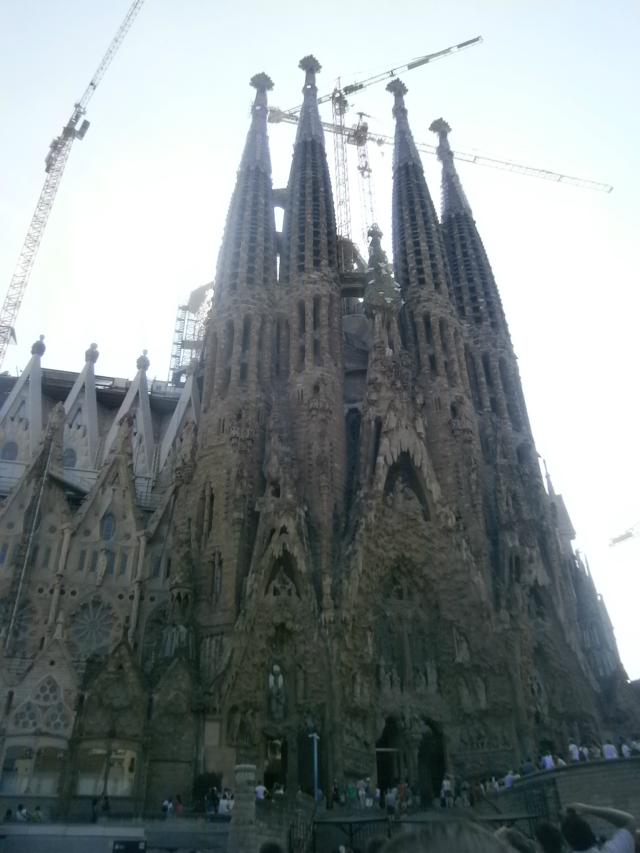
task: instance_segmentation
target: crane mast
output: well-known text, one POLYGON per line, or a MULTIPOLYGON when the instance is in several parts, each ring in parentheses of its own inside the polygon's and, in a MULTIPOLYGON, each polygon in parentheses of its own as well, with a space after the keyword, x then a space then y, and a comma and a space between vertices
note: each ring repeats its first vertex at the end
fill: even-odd
POLYGON ((71 114, 60 134, 51 143, 45 159, 46 178, 33 214, 8 290, 0 310, 0 367, 4 361, 9 344, 15 337, 15 324, 29 279, 73 143, 77 139, 83 139, 89 127, 89 123, 85 118, 86 108, 140 10, 145 0, 134 0, 82 96, 74 106, 71 114))

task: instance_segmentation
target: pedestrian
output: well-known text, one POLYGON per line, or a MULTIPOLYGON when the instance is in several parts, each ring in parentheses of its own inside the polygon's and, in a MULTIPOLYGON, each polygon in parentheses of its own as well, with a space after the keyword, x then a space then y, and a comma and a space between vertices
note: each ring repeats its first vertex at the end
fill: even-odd
POLYGON ((26 808, 23 804, 19 804, 16 811, 16 821, 21 822, 27 822, 29 819, 29 814, 26 808))
POLYGON ((580 760, 583 762, 587 762, 590 760, 590 756, 589 749, 586 745, 582 744, 579 749, 580 751, 580 760))
POLYGON ((514 774, 512 770, 509 770, 507 774, 506 774, 504 778, 504 782, 505 788, 510 789, 513 787, 514 778, 514 774))
POLYGON ((172 815, 173 811, 173 801, 171 797, 166 797, 161 806, 161 810, 164 815, 165 819, 168 819, 172 815))
POLYGON ((588 805, 580 803, 573 803, 567 806, 565 817, 562 822, 562 832, 572 851, 584 851, 584 853, 595 853, 599 850, 605 853, 635 853, 635 840, 634 836, 636 824, 634 817, 630 814, 619 810, 588 805), (584 818, 586 814, 605 821, 616 827, 614 834, 603 846, 598 847, 596 839, 590 826, 584 818))
POLYGON ((627 742, 623 741, 620 748, 621 753, 623 758, 627 759, 631 758, 632 752, 631 748, 627 742))
POLYGON ((453 790, 451 781, 449 774, 445 774, 441 785, 440 800, 441 808, 449 808, 453 806, 453 790))
POLYGON ((540 763, 540 769, 547 771, 555 769, 555 765, 553 757, 550 751, 551 750, 547 750, 542 757, 540 763))
POLYGON ((176 797, 175 812, 177 816, 183 816, 185 808, 180 793, 176 797))
POLYGON ((13 818, 13 813, 11 808, 7 808, 4 815, 3 820, 4 823, 12 822, 13 818))
POLYGON ((36 805, 32 817, 32 821, 36 823, 41 823, 43 819, 41 808, 39 805, 36 805))
POLYGON ((605 760, 614 760, 619 758, 618 751, 612 742, 610 738, 605 740, 602 750, 602 753, 605 760))
POLYGON ((255 788, 255 797, 256 801, 264 801, 266 797, 267 793, 267 789, 262 781, 259 781, 255 788))
POLYGON ((580 752, 578 747, 574 741, 570 741, 568 745, 568 752, 571 763, 578 763, 580 760, 580 752))

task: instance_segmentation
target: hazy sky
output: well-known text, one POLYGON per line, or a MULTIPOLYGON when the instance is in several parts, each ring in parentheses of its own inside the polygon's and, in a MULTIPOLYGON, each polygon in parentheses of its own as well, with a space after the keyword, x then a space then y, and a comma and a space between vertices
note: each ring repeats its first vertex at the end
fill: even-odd
MULTIPOLYGON (((223 3, 210 0, 148 0, 88 109, 91 128, 84 140, 75 144, 16 328, 20 345, 11 348, 4 367, 12 372, 25 366, 32 341, 46 334, 45 366, 79 371, 88 342, 99 342, 99 372, 132 377, 141 348, 149 348, 150 377, 167 378, 175 309, 190 290, 211 279, 248 120, 252 74, 264 70, 276 81, 271 101, 284 109, 299 103, 303 78, 296 66, 301 56, 313 52, 323 65, 319 88, 330 92, 338 75, 344 84, 479 34, 484 44, 405 75, 409 115, 416 140, 432 142, 429 123, 441 115, 452 125, 451 146, 614 184, 610 196, 461 163, 459 169, 500 288, 519 362, 538 451, 546 458, 557 490, 562 492, 598 586, 605 597, 629 676, 640 677, 638 617, 640 537, 610 549, 607 540, 640 519, 638 435, 638 247, 640 182, 637 155, 640 122, 638 104, 640 14, 636 3, 565 0, 472 0, 348 3, 326 0, 322 3, 223 3)), ((129 4, 128 0, 0 0, 0 274, 8 283, 44 178, 43 158, 86 86, 129 4)), ((372 151, 377 217, 390 248, 390 149, 372 151)), ((369 113, 371 127, 392 133, 391 96, 380 85, 353 97, 354 108, 369 113)), ((286 183, 295 129, 289 126, 271 126, 275 186, 286 183)), ((434 158, 424 159, 432 194, 439 199, 439 168, 434 158)), ((356 171, 351 169, 354 221, 359 205, 356 171)))

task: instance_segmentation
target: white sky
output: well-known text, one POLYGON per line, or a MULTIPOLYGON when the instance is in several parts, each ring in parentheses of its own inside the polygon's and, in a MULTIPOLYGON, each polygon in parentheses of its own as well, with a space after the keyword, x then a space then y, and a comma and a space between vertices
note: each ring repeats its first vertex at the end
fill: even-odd
MULTIPOLYGON (((339 75, 343 84, 480 34, 484 44, 405 75, 410 119, 416 140, 433 142, 429 122, 442 115, 452 125, 451 145, 615 185, 610 196, 460 163, 459 171, 496 274, 518 357, 536 442, 567 505, 598 586, 605 597, 629 676, 640 677, 638 610, 640 537, 610 549, 607 540, 640 519, 638 432, 638 246, 640 181, 637 161, 640 12, 631 0, 603 4, 597 0, 478 0, 347 3, 215 3, 210 0, 148 0, 88 109, 92 125, 84 141, 75 144, 16 328, 20 345, 11 348, 4 367, 12 372, 25 366, 32 341, 46 334, 45 366, 79 371, 89 341, 99 342, 99 372, 131 377, 141 348, 149 348, 152 376, 166 380, 175 310, 190 290, 212 279, 226 212, 248 124, 251 74, 264 70, 276 81, 271 101, 284 109, 299 103, 302 77, 297 60, 311 51, 321 60, 320 91, 330 91, 339 75)), ((44 178, 43 159, 91 77, 130 0, 0 0, 0 273, 8 283, 44 178)), ((390 149, 372 151, 378 218, 390 249, 390 149)), ((353 97, 354 107, 371 115, 370 125, 381 132, 392 133, 391 98, 381 85, 353 97)), ((271 126, 275 186, 286 183, 295 128, 271 126)), ((433 199, 439 200, 439 169, 433 157, 424 159, 433 199)), ((351 169, 353 208, 358 209, 357 174, 351 169)))

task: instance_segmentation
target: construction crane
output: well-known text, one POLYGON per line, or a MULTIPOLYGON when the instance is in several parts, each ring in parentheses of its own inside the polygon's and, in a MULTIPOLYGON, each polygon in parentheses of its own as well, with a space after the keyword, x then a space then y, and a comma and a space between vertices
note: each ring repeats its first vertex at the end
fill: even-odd
MULTIPOLYGON (((609 193, 613 190, 613 185, 559 173, 544 169, 528 166, 511 161, 475 153, 456 150, 452 152, 457 160, 509 171, 519 174, 548 180, 576 187, 609 193)), ((392 136, 371 132, 368 127, 365 134, 361 124, 346 129, 347 144, 362 145, 364 141, 371 141, 379 145, 394 145, 394 140, 392 136)), ((298 120, 296 115, 280 110, 270 109, 269 121, 276 123, 281 122, 296 124, 298 120)), ((436 146, 425 143, 417 142, 416 147, 419 151, 435 155, 437 151, 436 146)), ((323 120, 322 125, 325 130, 332 133, 342 133, 341 126, 323 120)))
POLYGON ((622 533, 610 539, 609 544, 610 547, 616 546, 622 542, 640 535, 640 522, 637 522, 622 533))
MULTIPOLYGON (((334 134, 336 213, 336 223, 340 234, 351 240, 351 223, 347 160, 347 144, 355 145, 358 153, 358 171, 361 177, 360 186, 362 203, 365 215, 365 233, 373 222, 374 217, 371 169, 368 153, 368 142, 372 141, 381 146, 393 144, 393 137, 370 132, 364 113, 358 113, 359 122, 350 128, 346 124, 345 117, 348 107, 347 96, 380 82, 482 42, 482 36, 474 38, 377 74, 355 83, 342 87, 339 80, 333 92, 318 98, 318 105, 331 101, 333 122, 322 122, 324 129, 334 134)), ((454 155, 458 160, 587 189, 609 193, 614 189, 611 185, 521 164, 511 161, 470 152, 454 151, 454 155)), ((269 121, 275 123, 281 122, 297 124, 301 106, 282 111, 274 106, 269 110, 269 121)), ((434 155, 438 152, 435 146, 425 143, 417 143, 418 150, 434 155)))
POLYGON ((134 0, 82 96, 74 106, 71 114, 60 134, 51 143, 45 159, 46 178, 41 192, 5 298, 0 311, 0 367, 4 361, 9 343, 16 340, 15 331, 16 320, 36 257, 74 140, 83 139, 91 123, 85 117, 87 106, 131 27, 145 0, 134 0))
MULTIPOLYGON (((363 80, 342 87, 339 78, 334 90, 318 99, 318 105, 331 101, 333 125, 338 128, 334 135, 336 222, 338 233, 351 240, 351 220, 346 141, 349 133, 345 123, 345 116, 349 106, 347 96, 397 75, 414 69, 481 43, 483 38, 479 36, 433 53, 425 55, 399 66, 378 73, 363 80)), ((301 107, 299 106, 283 111, 276 109, 270 110, 270 121, 280 120, 297 122, 301 107), (280 119, 272 118, 271 114, 290 117, 280 119)), ((366 205, 371 193, 371 182, 365 179, 369 176, 360 170, 366 157, 366 150, 361 152, 359 147, 359 170, 362 176, 361 191, 366 205)))

